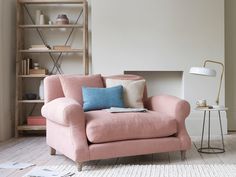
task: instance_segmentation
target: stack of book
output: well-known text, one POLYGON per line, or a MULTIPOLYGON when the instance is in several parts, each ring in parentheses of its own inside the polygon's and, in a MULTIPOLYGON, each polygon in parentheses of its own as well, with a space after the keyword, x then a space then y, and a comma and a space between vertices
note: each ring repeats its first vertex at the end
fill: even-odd
POLYGON ((27 59, 23 59, 21 62, 21 74, 24 75, 29 75, 30 73, 30 68, 32 68, 32 59, 28 58, 27 59))
POLYGON ((33 67, 33 62, 31 58, 26 58, 28 59, 23 59, 21 62, 21 74, 24 75, 46 75, 47 73, 47 69, 41 68, 40 67, 36 68, 33 67))
POLYGON ((45 45, 30 45, 32 46, 28 49, 31 50, 49 50, 49 48, 45 45))
POLYGON ((40 68, 42 69, 30 69, 29 72, 30 75, 46 75, 47 73, 47 69, 46 69, 40 68))
POLYGON ((71 46, 61 45, 56 45, 52 47, 54 48, 52 49, 57 50, 71 50, 71 46))
POLYGON ((27 119, 27 125, 46 125, 46 119, 44 117, 40 116, 28 116, 27 119))

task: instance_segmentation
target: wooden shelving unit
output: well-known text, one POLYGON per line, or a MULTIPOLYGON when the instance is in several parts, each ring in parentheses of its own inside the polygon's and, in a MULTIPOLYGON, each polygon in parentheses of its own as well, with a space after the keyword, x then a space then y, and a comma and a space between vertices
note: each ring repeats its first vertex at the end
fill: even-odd
POLYGON ((86 75, 89 73, 88 46, 88 6, 86 0, 17 0, 17 8, 16 17, 17 21, 16 36, 17 36, 16 41, 16 93, 15 121, 15 136, 18 137, 20 132, 46 130, 46 126, 42 125, 36 125, 34 126, 26 124, 27 113, 25 110, 29 109, 28 105, 29 106, 33 107, 29 114, 33 112, 36 105, 41 106, 44 104, 44 100, 40 99, 34 100, 26 100, 24 96, 25 92, 24 88, 30 80, 38 80, 43 79, 49 75, 54 74, 61 74, 62 70, 58 64, 61 56, 65 54, 71 53, 78 56, 79 61, 82 57, 83 69, 83 74, 86 75), (70 35, 69 35, 65 44, 57 44, 60 45, 66 45, 75 29, 79 29, 80 32, 82 32, 82 48, 71 49, 65 50, 31 50, 25 47, 25 30, 35 30, 38 34, 41 40, 39 44, 42 43, 47 46, 47 41, 42 34, 42 30, 47 29, 55 29, 64 29, 71 30, 70 35), (33 6, 38 6, 39 8, 43 6, 53 5, 58 6, 56 5, 60 4, 60 6, 70 4, 74 4, 79 7, 80 11, 78 9, 78 18, 75 23, 71 24, 62 25, 52 24, 36 25, 32 14, 31 14, 29 9, 33 6), (47 74, 31 74, 27 75, 22 73, 21 62, 25 59, 30 55, 36 53, 34 54, 42 53, 47 54, 53 63, 53 69, 47 74), (30 22, 25 20, 26 16, 29 16, 30 22), (78 19, 82 19, 82 24, 78 24, 78 19))

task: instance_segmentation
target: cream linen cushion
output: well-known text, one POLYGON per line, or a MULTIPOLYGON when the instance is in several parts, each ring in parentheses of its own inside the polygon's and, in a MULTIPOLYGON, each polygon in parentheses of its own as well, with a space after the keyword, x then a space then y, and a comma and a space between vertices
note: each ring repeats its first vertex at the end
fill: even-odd
POLYGON ((142 108, 144 107, 143 102, 143 96, 145 85, 145 80, 126 80, 110 79, 106 79, 106 87, 111 87, 119 85, 122 85, 124 90, 123 91, 123 95, 125 107, 132 108, 142 108))

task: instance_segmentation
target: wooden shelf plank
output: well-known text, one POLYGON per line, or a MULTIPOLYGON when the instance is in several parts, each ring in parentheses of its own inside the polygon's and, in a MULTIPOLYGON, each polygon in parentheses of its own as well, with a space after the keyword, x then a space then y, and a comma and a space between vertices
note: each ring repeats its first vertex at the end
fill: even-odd
POLYGON ((24 53, 81 53, 84 51, 81 49, 72 49, 70 50, 19 50, 19 52, 24 53))
POLYGON ((49 76, 49 75, 36 74, 33 74, 29 75, 18 75, 18 77, 23 78, 43 78, 49 76))
POLYGON ((21 126, 17 126, 17 130, 46 130, 46 126, 44 125, 33 125, 35 126, 29 125, 19 125, 21 126))
POLYGON ((44 103, 44 100, 18 100, 19 103, 44 103))
POLYGON ((87 2, 84 0, 18 0, 19 3, 34 4, 81 4, 87 2))
POLYGON ((20 28, 83 28, 83 25, 67 24, 69 25, 19 25, 20 28))

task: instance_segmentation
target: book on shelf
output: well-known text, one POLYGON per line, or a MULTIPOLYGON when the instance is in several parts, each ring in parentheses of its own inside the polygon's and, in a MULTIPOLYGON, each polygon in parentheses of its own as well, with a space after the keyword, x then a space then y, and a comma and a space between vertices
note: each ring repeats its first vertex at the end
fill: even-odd
POLYGON ((22 60, 21 63, 21 73, 22 75, 26 75, 26 62, 25 61, 27 60, 22 60))
POLYGON ((31 48, 40 48, 47 47, 45 45, 31 45, 31 48))
POLYGON ((36 69, 35 67, 33 70, 33 62, 31 58, 26 58, 28 59, 23 59, 21 62, 21 75, 46 75, 47 73, 47 69, 37 67, 39 68, 36 69))
POLYGON ((52 47, 54 48, 52 49, 57 50, 71 50, 71 46, 61 45, 56 45, 52 47))
POLYGON ((49 48, 45 45, 30 45, 32 46, 28 49, 31 50, 49 50, 49 48))
POLYGON ((44 117, 40 116, 28 116, 27 119, 27 125, 46 125, 46 119, 44 117))
POLYGON ((47 73, 47 69, 30 69, 29 72, 30 75, 40 75, 38 74, 42 75, 46 75, 47 73))
POLYGON ((30 69, 32 66, 32 59, 28 58, 27 59, 23 59, 21 62, 21 74, 24 75, 29 75, 30 73, 29 74, 30 69))
POLYGON ((31 48, 33 47, 29 48, 29 50, 40 50, 38 51, 44 50, 48 50, 50 49, 46 47, 38 48, 31 48))

